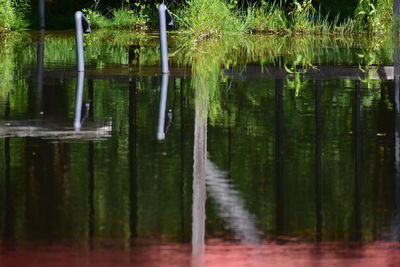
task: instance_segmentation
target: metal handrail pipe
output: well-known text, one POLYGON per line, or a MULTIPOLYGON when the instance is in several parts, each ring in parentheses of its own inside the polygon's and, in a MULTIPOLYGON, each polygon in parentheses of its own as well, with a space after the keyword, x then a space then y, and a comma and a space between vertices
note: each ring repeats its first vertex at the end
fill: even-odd
POLYGON ((160 41, 161 59, 161 63, 162 73, 165 74, 169 73, 168 58, 168 54, 167 33, 167 23, 166 16, 167 8, 164 4, 160 4, 158 8, 159 14, 159 27, 160 41))
POLYGON ((76 13, 75 11, 75 22, 76 44, 77 66, 78 71, 85 71, 84 55, 83 34, 85 33, 89 33, 91 32, 90 25, 89 21, 87 20, 81 11, 77 11, 76 13))
POLYGON ((39 0, 38 6, 39 12, 39 23, 40 29, 44 29, 45 27, 45 0, 39 0))

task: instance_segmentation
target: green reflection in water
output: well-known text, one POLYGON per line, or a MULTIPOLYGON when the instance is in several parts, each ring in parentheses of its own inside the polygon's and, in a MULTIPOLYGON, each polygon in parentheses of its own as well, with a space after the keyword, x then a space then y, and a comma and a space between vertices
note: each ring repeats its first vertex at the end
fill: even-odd
MULTIPOLYGON (((323 39, 294 39, 249 36, 241 40, 209 40, 194 49, 189 45, 178 46, 179 37, 172 38, 174 55, 171 59, 173 65, 191 65, 191 77, 171 77, 167 105, 173 109, 173 123, 164 142, 158 142, 155 137, 160 81, 159 77, 135 77, 131 75, 130 80, 86 79, 84 100, 91 100, 93 115, 89 120, 99 123, 112 121, 112 138, 104 140, 65 142, 13 137, 1 138, 2 151, 0 161, 0 218, 1 240, 27 241, 32 240, 123 240, 123 245, 132 236, 139 241, 153 238, 157 240, 189 241, 191 230, 194 125, 195 117, 206 120, 207 149, 211 159, 222 170, 228 171, 230 180, 245 200, 247 209, 256 215, 259 229, 270 239, 281 235, 307 240, 315 240, 315 105, 315 81, 307 80, 301 75, 291 76, 283 82, 283 133, 277 131, 275 81, 271 79, 232 79, 227 69, 238 66, 244 69, 246 64, 261 63, 265 66, 285 66, 290 69, 311 68, 319 64, 358 65, 360 61, 359 53, 367 45, 367 41, 323 39), (277 135, 283 136, 283 169, 281 178, 276 161, 277 135), (279 193, 282 203, 276 203, 279 193)), ((355 216, 361 216, 363 240, 368 241, 384 238, 393 212, 393 142, 391 82, 377 81, 370 84, 363 83, 361 106, 362 118, 362 166, 361 215, 355 214, 354 155, 354 80, 328 80, 322 82, 322 212, 322 240, 354 240, 355 216)), ((36 63, 37 44, 8 38, 2 41, 1 59, 0 118, 6 120, 5 110, 9 100, 10 120, 41 118, 40 111, 44 111, 44 119, 53 119, 72 124, 75 92, 75 76, 51 76, 44 79, 41 103, 37 102, 36 63)), ((89 64, 99 71, 111 65, 126 75, 131 74, 130 69, 158 66, 157 38, 116 35, 105 42, 104 33, 90 37, 86 50, 89 64)), ((73 37, 51 33, 45 36, 44 69, 65 68, 64 64, 72 69, 75 61, 73 37)), ((218 204, 211 199, 207 203, 206 233, 211 237, 218 236, 232 237, 232 232, 217 213, 218 204)), ((387 38, 367 51, 375 56, 372 64, 392 64, 391 39, 387 38)))

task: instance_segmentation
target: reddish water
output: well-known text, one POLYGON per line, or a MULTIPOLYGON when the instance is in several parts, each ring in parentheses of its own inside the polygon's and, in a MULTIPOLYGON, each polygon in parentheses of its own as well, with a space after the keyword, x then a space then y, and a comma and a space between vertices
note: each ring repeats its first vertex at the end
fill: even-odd
POLYGON ((217 242, 207 245, 204 255, 197 258, 192 257, 190 246, 178 244, 159 245, 119 248, 98 248, 90 249, 87 245, 64 246, 27 246, 16 249, 2 248, 0 255, 0 267, 40 266, 45 267, 50 266, 54 267, 59 266, 187 266, 270 266, 279 267, 294 266, 298 267, 305 266, 380 266, 400 266, 400 243, 379 242, 366 245, 334 243, 327 244, 291 243, 283 245, 272 243, 254 246, 250 246, 217 242))

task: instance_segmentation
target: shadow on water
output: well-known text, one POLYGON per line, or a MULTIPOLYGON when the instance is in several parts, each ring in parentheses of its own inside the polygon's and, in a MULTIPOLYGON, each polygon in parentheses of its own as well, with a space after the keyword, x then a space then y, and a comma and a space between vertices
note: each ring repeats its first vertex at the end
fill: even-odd
POLYGON ((208 40, 192 50, 176 45, 172 47, 171 75, 155 75, 158 65, 157 48, 152 37, 112 36, 92 34, 87 41, 88 73, 77 73, 72 70, 74 58, 66 51, 73 41, 68 34, 37 32, 37 41, 20 46, 13 44, 15 50, 27 54, 25 58, 0 53, 11 71, 0 70, 2 79, 0 98, 0 144, 3 149, 0 154, 0 266, 30 266, 39 261, 42 266, 64 265, 113 266, 135 265, 144 266, 219 266, 223 264, 231 266, 289 266, 298 265, 395 266, 399 261, 399 113, 398 34, 394 34, 393 44, 385 39, 384 44, 393 52, 377 54, 377 71, 366 80, 357 55, 360 51, 351 40, 290 40, 282 38, 247 37, 243 40, 208 40), (324 49, 329 44, 336 44, 335 49, 324 49))

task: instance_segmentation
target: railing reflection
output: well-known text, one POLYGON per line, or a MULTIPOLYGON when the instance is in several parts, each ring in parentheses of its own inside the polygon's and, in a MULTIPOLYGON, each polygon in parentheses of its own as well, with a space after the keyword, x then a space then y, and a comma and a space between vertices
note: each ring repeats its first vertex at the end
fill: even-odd
MULTIPOLYGON (((394 125, 395 134, 394 139, 395 146, 394 153, 394 161, 395 179, 394 183, 395 187, 395 210, 391 228, 391 239, 395 241, 400 241, 400 99, 400 95, 399 91, 400 87, 400 55, 399 24, 395 20, 393 30, 394 54, 394 60, 393 58, 394 66, 394 120, 395 118, 394 125)), ((400 5, 398 0, 394 0, 394 14, 398 14, 394 18, 398 18, 399 11, 400 5)))
POLYGON ((75 106, 75 110, 74 127, 75 131, 80 131, 83 122, 82 118, 83 100, 83 96, 84 80, 85 72, 77 72, 76 91, 75 106))
POLYGON ((284 234, 284 219, 284 171, 284 126, 283 122, 284 118, 283 101, 283 93, 284 83, 282 79, 276 79, 275 82, 275 124, 276 129, 275 136, 276 140, 275 151, 275 161, 276 183, 276 231, 278 236, 284 234))
POLYGON ((361 172, 362 168, 361 163, 361 83, 360 79, 355 81, 354 104, 354 136, 355 150, 354 154, 355 162, 355 176, 354 180, 355 184, 355 205, 354 209, 355 215, 355 241, 362 241, 362 230, 361 207, 361 176, 362 178, 361 172))
POLYGON ((165 136, 171 122, 172 118, 172 112, 170 109, 166 114, 166 109, 168 93, 168 83, 169 75, 167 74, 162 74, 161 88, 160 93, 159 117, 158 123, 157 134, 157 139, 161 141, 165 139, 165 136))
MULTIPOLYGON (((5 196, 4 201, 5 199, 4 222, 4 226, 3 239, 6 241, 13 241, 14 230, 13 213, 13 201, 11 186, 11 163, 10 142, 10 138, 5 136, 4 141, 4 156, 5 160, 4 177, 5 196)), ((9 120, 10 116, 10 97, 8 94, 7 101, 5 107, 5 114, 4 116, 5 120, 9 120)))
POLYGON ((39 38, 37 44, 37 80, 36 97, 35 106, 36 104, 35 112, 37 113, 41 112, 42 107, 43 108, 42 104, 43 92, 43 86, 44 64, 44 58, 45 48, 44 44, 45 34, 45 30, 41 29, 39 34, 39 38))
POLYGON ((321 98, 321 80, 316 80, 315 95, 315 121, 316 125, 315 140, 315 169, 315 205, 316 227, 316 241, 321 241, 322 239, 322 178, 322 132, 322 121, 321 98))
POLYGON ((136 130, 137 126, 137 101, 136 96, 137 94, 136 79, 129 80, 129 175, 130 191, 129 195, 130 207, 130 237, 132 238, 137 237, 137 211, 138 207, 137 192, 137 139, 136 141, 137 134, 136 130))

